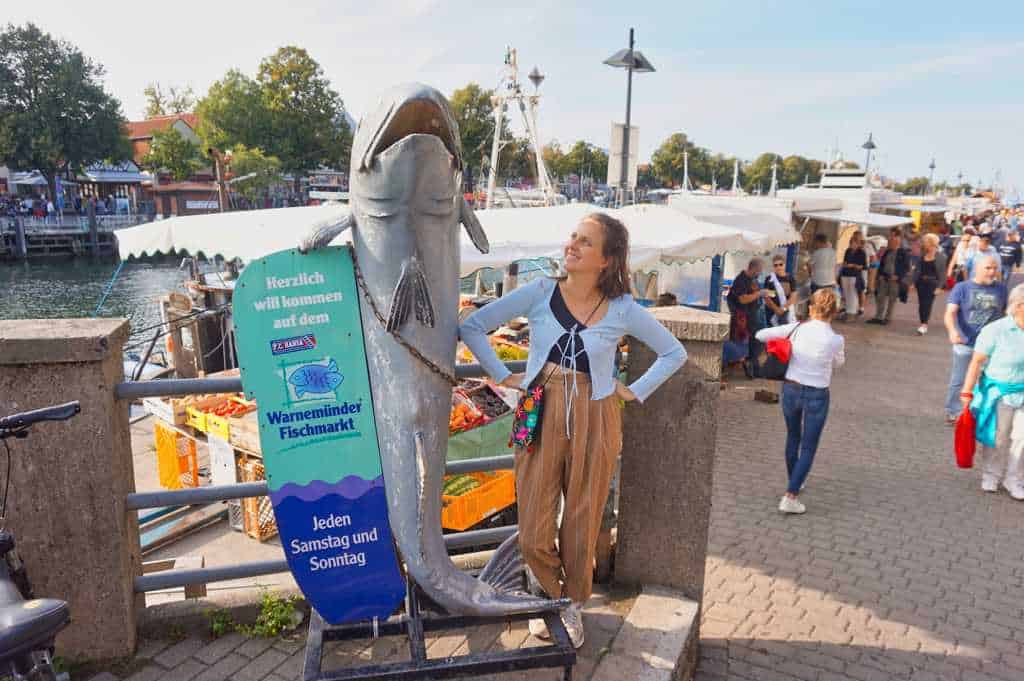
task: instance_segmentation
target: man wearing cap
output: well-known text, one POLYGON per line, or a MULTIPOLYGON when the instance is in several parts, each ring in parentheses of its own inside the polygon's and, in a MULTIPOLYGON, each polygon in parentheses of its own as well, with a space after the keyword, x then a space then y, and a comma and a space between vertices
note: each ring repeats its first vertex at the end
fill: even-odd
POLYGON ((968 253, 965 263, 966 275, 966 280, 972 280, 974 277, 974 272, 975 264, 981 261, 982 258, 989 257, 995 258, 997 262, 1002 262, 997 250, 992 244, 993 236, 990 231, 985 231, 978 234, 977 245, 973 250, 968 253))

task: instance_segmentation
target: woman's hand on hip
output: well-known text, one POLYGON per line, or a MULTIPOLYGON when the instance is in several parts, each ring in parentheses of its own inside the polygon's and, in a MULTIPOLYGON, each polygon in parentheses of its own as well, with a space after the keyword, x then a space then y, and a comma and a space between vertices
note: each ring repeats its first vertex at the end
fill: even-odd
POLYGON ((616 380, 615 393, 618 398, 626 402, 636 401, 637 399, 636 395, 625 385, 620 381, 616 380))

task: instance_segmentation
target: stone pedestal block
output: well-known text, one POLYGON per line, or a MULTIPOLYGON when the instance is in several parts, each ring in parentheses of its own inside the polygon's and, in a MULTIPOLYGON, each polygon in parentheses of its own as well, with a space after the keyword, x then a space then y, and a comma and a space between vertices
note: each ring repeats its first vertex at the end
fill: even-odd
POLYGON ((5 415, 73 400, 81 402, 81 413, 69 421, 37 423, 26 440, 9 440, 12 452, 11 492, 7 508, 7 525, 15 534, 20 555, 26 564, 36 595, 68 600, 74 622, 58 637, 58 654, 74 659, 104 659, 132 654, 136 640, 136 609, 141 603, 133 591, 133 579, 140 571, 138 524, 126 508, 126 496, 135 490, 128 420, 128 405, 115 400, 115 384, 123 380, 122 347, 129 334, 127 319, 78 319, 0 321, 0 414, 5 415))
MULTIPOLYGON (((644 404, 629 404, 625 410, 615 573, 615 581, 629 584, 660 585, 678 590, 698 603, 702 596, 711 502, 712 473, 716 438, 722 344, 728 333, 728 315, 678 307, 653 309, 655 316, 683 342, 688 354, 687 364, 656 391, 644 404)), ((636 339, 630 339, 629 375, 632 381, 645 371, 657 357, 636 339)))

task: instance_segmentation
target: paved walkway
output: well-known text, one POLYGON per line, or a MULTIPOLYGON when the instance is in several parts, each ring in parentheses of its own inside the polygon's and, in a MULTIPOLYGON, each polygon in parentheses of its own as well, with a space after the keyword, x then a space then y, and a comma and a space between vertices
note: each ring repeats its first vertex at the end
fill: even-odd
MULTIPOLYGON (((916 301, 908 305, 899 306, 896 320, 888 328, 855 323, 835 325, 847 337, 847 365, 834 378, 830 416, 802 499, 809 510, 805 516, 783 516, 775 510, 786 481, 783 459, 784 427, 779 406, 752 401, 753 383, 739 377, 722 395, 707 578, 703 605, 702 648, 697 681, 730 679, 830 681, 835 680, 1024 680, 1024 505, 1005 494, 983 494, 978 470, 957 470, 952 455, 952 430, 942 424, 942 405, 949 366, 949 348, 940 322, 927 337, 916 337, 916 301)), ((933 317, 938 317, 946 302, 940 296, 933 317)))

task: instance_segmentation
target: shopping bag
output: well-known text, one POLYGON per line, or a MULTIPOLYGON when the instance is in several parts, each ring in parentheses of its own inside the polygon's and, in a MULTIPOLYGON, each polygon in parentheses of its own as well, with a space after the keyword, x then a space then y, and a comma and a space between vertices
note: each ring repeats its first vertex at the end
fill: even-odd
POLYGON ((785 380, 786 375, 791 357, 792 349, 791 337, 799 326, 798 323, 786 337, 769 339, 765 345, 766 356, 761 367, 761 378, 772 380, 785 380))
POLYGON ((957 466, 961 468, 972 468, 976 447, 976 437, 975 433, 976 423, 975 418, 969 407, 965 408, 955 423, 954 442, 955 455, 957 466))

